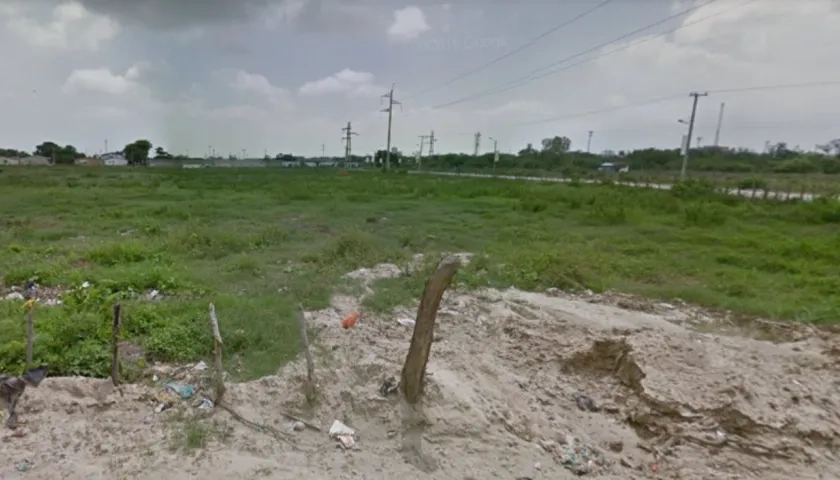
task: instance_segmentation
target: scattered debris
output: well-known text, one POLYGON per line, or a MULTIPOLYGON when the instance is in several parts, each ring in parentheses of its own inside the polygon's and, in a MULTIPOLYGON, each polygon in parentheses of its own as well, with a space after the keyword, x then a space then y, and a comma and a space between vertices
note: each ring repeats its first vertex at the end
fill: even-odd
POLYGON ((341 325, 345 329, 354 328, 361 315, 359 312, 355 312, 348 315, 342 320, 341 325))
POLYGON ((393 377, 389 377, 385 379, 380 387, 379 392, 383 397, 385 397, 397 392, 399 386, 399 382, 393 377))
POLYGON ((203 360, 199 362, 193 367, 193 370, 198 371, 203 371, 207 369, 207 364, 203 360))
POLYGON ((196 391, 196 387, 193 385, 177 383, 178 382, 168 382, 165 386, 167 390, 172 392, 178 395, 183 399, 188 399, 192 397, 196 391))
POLYGON ((346 450, 353 448, 356 440, 356 431, 339 421, 335 420, 330 428, 329 433, 330 437, 339 441, 338 445, 346 450))
POLYGON ((580 410, 591 412, 596 412, 600 410, 592 398, 580 392, 572 394, 572 397, 580 410))
POLYGON ((24 460, 16 465, 16 470, 23 473, 27 472, 32 469, 34 465, 28 460, 24 460))
POLYGON ((396 320, 399 324, 408 327, 413 327, 415 324, 415 320, 408 318, 400 318, 396 320))
POLYGON ((582 475, 591 473, 600 467, 605 467, 607 464, 607 459, 593 448, 586 445, 579 445, 573 436, 567 435, 565 448, 560 452, 560 463, 567 469, 577 475, 582 475))
POLYGON ((305 430, 306 426, 303 422, 297 421, 293 421, 291 424, 291 430, 297 432, 299 432, 305 430))

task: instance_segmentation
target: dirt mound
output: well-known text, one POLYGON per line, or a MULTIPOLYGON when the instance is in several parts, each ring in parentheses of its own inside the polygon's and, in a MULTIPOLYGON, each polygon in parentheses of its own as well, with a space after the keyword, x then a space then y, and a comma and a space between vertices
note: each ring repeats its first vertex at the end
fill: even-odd
MULTIPOLYGON (((194 478, 325 478, 552 479, 575 478, 575 471, 593 478, 740 478, 840 478, 840 462, 836 457, 840 422, 831 394, 840 382, 831 346, 838 342, 820 335, 782 343, 695 331, 655 313, 632 311, 581 299, 508 290, 448 294, 444 297, 428 370, 423 434, 425 459, 422 465, 401 449, 403 430, 398 397, 379 392, 385 379, 398 377, 412 331, 392 316, 364 316, 353 330, 339 328, 340 318, 360 308, 356 297, 336 297, 333 308, 308 314, 317 341, 314 348, 320 395, 316 405, 307 408, 302 388, 305 371, 303 362, 290 363, 276 375, 229 387, 229 402, 243 417, 287 433, 288 442, 240 424, 218 408, 208 415, 188 402, 159 414, 154 413, 160 387, 127 385, 122 398, 102 380, 49 378, 37 389, 28 389, 21 403, 22 437, 6 432, 0 445, 0 478, 194 478), (326 433, 335 419, 347 424, 358 432, 356 447, 345 452, 326 433), (201 435, 206 436, 207 446, 188 456, 169 447, 201 435), (323 429, 295 431, 284 412, 293 412, 323 429)), ((373 270, 396 275, 392 268, 373 270)))

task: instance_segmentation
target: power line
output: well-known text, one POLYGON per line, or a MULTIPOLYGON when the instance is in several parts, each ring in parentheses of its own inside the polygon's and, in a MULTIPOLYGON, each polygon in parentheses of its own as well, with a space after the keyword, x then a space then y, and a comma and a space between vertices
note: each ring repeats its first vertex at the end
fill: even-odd
POLYGON ((456 76, 442 83, 419 92, 409 97, 412 98, 422 95, 442 87, 450 85, 455 82, 495 64, 520 52, 535 44, 540 40, 553 33, 575 22, 607 5, 614 0, 604 0, 604 1, 580 14, 553 27, 513 50, 502 55, 480 66, 456 76))
MULTIPOLYGON (((533 125, 577 118, 627 109, 650 105, 684 98, 684 94, 676 94, 637 102, 629 104, 576 113, 530 121, 516 123, 511 125, 516 127, 533 125)), ((830 80, 828 81, 822 81, 769 85, 713 89, 707 90, 707 93, 723 93, 744 92, 768 90, 796 88, 804 88, 840 85, 840 80, 830 80)))
POLYGON ((442 108, 500 93, 504 91, 515 89, 533 81, 548 77, 602 57, 610 55, 626 49, 652 40, 694 25, 755 2, 756 0, 749 0, 736 6, 707 16, 692 22, 683 24, 649 37, 643 38, 620 47, 583 60, 579 62, 557 69, 547 71, 539 75, 537 73, 569 61, 657 26, 698 9, 709 5, 720 0, 710 0, 705 3, 687 9, 636 30, 554 62, 534 70, 524 76, 497 87, 493 88, 452 101, 432 107, 434 109, 442 108))

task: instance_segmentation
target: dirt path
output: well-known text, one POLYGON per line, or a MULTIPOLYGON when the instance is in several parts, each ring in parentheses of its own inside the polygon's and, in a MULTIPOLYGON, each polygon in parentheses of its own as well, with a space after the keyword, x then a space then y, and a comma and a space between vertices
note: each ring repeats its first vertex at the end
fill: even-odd
POLYGON ((796 327, 778 342, 700 332, 681 308, 657 303, 667 314, 638 312, 571 296, 488 290, 471 294, 450 293, 445 296, 428 372, 424 446, 428 465, 400 452, 401 422, 396 395, 384 397, 378 392, 385 377, 398 376, 412 330, 396 321, 402 315, 363 318, 352 331, 338 328, 340 317, 358 308, 357 299, 337 296, 333 309, 309 314, 320 345, 316 357, 322 397, 317 407, 307 411, 301 387, 304 371, 303 362, 291 363, 275 376, 229 387, 230 403, 245 417, 289 433, 291 445, 241 425, 219 409, 209 418, 190 423, 171 419, 201 411, 186 404, 156 415, 158 387, 127 385, 123 399, 102 381, 73 378, 47 378, 39 389, 29 389, 21 403, 22 437, 3 432, 0 444, 0 478, 137 479, 355 478, 442 479, 553 479, 577 478, 562 462, 576 460, 591 447, 594 468, 586 477, 608 479, 840 479, 838 398, 838 337, 796 327), (344 452, 325 432, 336 418, 358 431, 357 448, 344 452), (209 445, 190 455, 169 450, 199 425, 191 435, 209 435, 209 445), (291 432, 281 411, 296 411, 324 429, 291 432), (582 411, 574 396, 581 392, 595 401, 598 411, 582 411), (579 450, 577 456, 566 445, 572 440, 579 450))

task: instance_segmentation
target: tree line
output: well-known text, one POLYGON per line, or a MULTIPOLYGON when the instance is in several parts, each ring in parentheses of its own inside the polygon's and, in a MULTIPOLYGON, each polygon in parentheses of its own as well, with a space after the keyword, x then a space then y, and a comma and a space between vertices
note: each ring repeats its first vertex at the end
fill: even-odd
MULTIPOLYGON (((606 151, 596 154, 572 150, 570 138, 563 136, 543 139, 538 148, 530 143, 516 154, 500 153, 496 167, 506 169, 535 169, 560 172, 566 174, 580 171, 597 169, 603 162, 609 162, 635 170, 651 171, 672 171, 680 169, 682 158, 681 150, 650 148, 627 151, 606 151)), ((692 148, 690 154, 690 169, 694 171, 800 173, 840 174, 840 138, 816 146, 816 152, 805 152, 797 148, 790 148, 784 141, 771 146, 764 152, 756 152, 749 149, 711 146, 692 148)), ((422 166, 429 169, 492 168, 496 156, 492 153, 474 155, 459 153, 445 153, 421 158, 422 166)), ((160 146, 154 147, 150 140, 140 139, 126 145, 119 152, 133 165, 147 165, 150 158, 158 159, 191 160, 189 156, 172 154, 160 146)), ((62 146, 50 140, 36 146, 32 154, 53 159, 56 164, 73 164, 75 160, 86 156, 71 145, 62 146)), ((406 155, 395 147, 391 149, 390 162, 392 166, 416 166, 416 156, 406 155)), ((284 161, 303 161, 307 158, 279 152, 273 157, 266 155, 265 160, 273 159, 284 161)), ((0 149, 0 157, 27 157, 30 153, 12 149, 0 149)), ((372 158, 374 165, 383 166, 386 160, 386 150, 377 150, 372 158)), ((352 155, 350 161, 363 162, 365 157, 352 155)), ((345 160, 341 157, 332 160, 345 160)))

